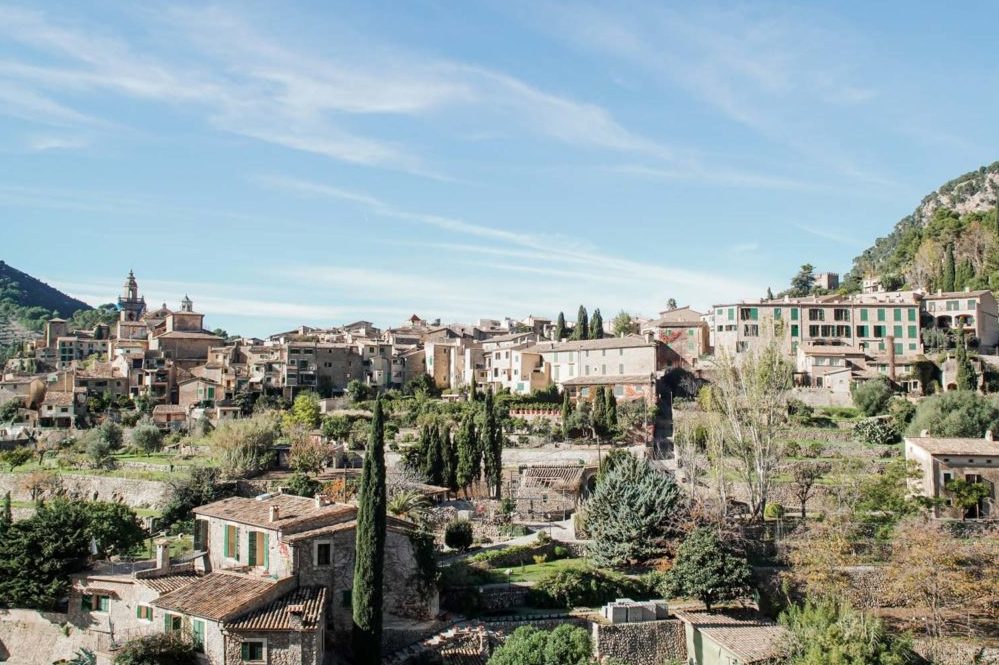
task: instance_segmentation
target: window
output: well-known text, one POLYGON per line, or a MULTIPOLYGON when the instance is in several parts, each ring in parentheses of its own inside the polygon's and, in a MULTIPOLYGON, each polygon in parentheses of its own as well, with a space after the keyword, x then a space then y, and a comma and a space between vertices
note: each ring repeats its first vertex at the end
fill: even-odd
POLYGON ((976 300, 974 299, 969 299, 967 302, 967 309, 975 309, 976 305, 976 300))
POLYGON ((894 350, 897 355, 901 355, 903 352, 903 344, 897 341, 894 345, 894 350))
POLYGON ((908 330, 907 331, 908 335, 907 336, 914 339, 918 337, 917 328, 916 326, 908 326, 908 330))
POLYGON ((774 319, 778 320, 782 318, 782 309, 778 307, 773 309, 773 313, 774 319))
POLYGON ((808 310, 808 317, 809 321, 824 321, 824 310, 817 308, 813 308, 808 310))
POLYGON ((860 320, 863 321, 868 321, 868 310, 866 309, 861 309, 860 312, 860 320))
POLYGON ((202 653, 204 652, 204 638, 205 628, 204 621, 199 619, 192 619, 191 629, 192 642, 197 652, 202 653))
POLYGON ((193 549, 196 551, 203 551, 207 550, 208 538, 208 520, 196 519, 195 523, 193 543, 193 549))
POLYGON ((618 373, 619 375, 623 375, 624 373, 624 364, 622 363, 620 364, 619 365, 619 369, 618 373))
POLYGON ((799 335, 799 326, 796 324, 792 324, 790 328, 791 328, 791 336, 794 337, 798 337, 799 335))
POLYGON ((139 620, 148 621, 152 621, 153 617, 153 608, 149 606, 143 605, 137 605, 136 610, 136 616, 139 620))
POLYGON ((959 301, 954 300, 952 301, 946 301, 946 311, 957 311, 960 307, 959 301))
POLYGON ((239 529, 234 525, 226 525, 224 533, 224 555, 228 558, 239 561, 239 529))
POLYGON ((885 337, 885 326, 876 325, 872 327, 874 332, 873 336, 876 338, 881 338, 885 337))
POLYGON ((168 614, 164 614, 164 628, 165 632, 176 632, 182 630, 182 618, 180 615, 168 614))
POLYGON ((329 543, 316 543, 316 557, 315 561, 317 566, 329 566, 332 560, 333 546, 329 543))
POLYGON ((856 328, 856 337, 860 338, 864 338, 868 337, 868 325, 858 325, 856 328))
POLYGON ((102 594, 86 594, 81 597, 81 608, 83 611, 104 612, 109 612, 110 597, 102 594))
POLYGON ((265 642, 261 640, 255 640, 253 641, 246 641, 241 643, 241 659, 245 662, 262 662, 266 659, 264 658, 265 650, 265 642))
POLYGON ((743 335, 749 337, 759 337, 759 324, 744 324, 744 328, 743 335))
POLYGON ((799 314, 799 312, 797 308, 792 308, 791 311, 791 320, 793 321, 798 320, 799 314))
POLYGON ((837 308, 839 309, 834 309, 834 320, 841 322, 849 321, 850 317, 849 314, 849 310, 845 309, 841 309, 837 308))
POLYGON ((944 485, 945 485, 951 481, 953 477, 951 472, 943 472, 942 475, 942 481, 944 485))
POLYGON ((908 308, 907 311, 907 320, 911 322, 916 321, 916 309, 914 308, 908 308))
POLYGON ((341 607, 346 608, 352 607, 352 590, 349 589, 342 592, 341 601, 341 607))
POLYGON ((893 309, 893 320, 896 321, 901 321, 902 319, 902 312, 901 308, 897 308, 893 309))
POLYGON ((878 308, 877 311, 877 320, 880 321, 885 321, 886 319, 886 310, 883 308, 878 308))
POLYGON ((613 391, 615 396, 619 397, 623 397, 624 395, 624 386, 618 385, 614 387, 613 391))
POLYGON ((820 328, 818 325, 810 325, 808 329, 808 333, 810 337, 818 337, 820 328))
POLYGON ((247 563, 251 566, 260 566, 266 568, 268 567, 268 557, 269 541, 268 534, 264 532, 254 531, 249 531, 247 535, 247 563))
POLYGON ((604 364, 602 365, 601 366, 601 375, 606 375, 606 365, 604 364))
POLYGON ((899 325, 895 325, 893 328, 893 336, 900 339, 903 335, 903 326, 899 325))

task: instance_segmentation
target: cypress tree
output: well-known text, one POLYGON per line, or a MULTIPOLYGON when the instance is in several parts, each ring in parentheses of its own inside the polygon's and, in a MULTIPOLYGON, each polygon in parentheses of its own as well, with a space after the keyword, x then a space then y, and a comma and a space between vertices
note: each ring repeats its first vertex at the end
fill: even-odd
POLYGON ((565 317, 563 312, 560 311, 557 318, 553 336, 553 341, 558 342, 568 337, 565 317))
POLYGON ((474 402, 477 400, 478 389, 477 388, 477 382, 474 368, 472 369, 471 380, 469 390, 469 401, 474 402))
POLYGON ((592 411, 592 419, 594 429, 600 436, 607 432, 606 421, 606 398, 604 388, 596 389, 594 397, 592 411))
POLYGON ((444 453, 441 437, 441 432, 439 427, 436 423, 432 423, 426 426, 428 446, 426 455, 424 459, 424 474, 428 483, 435 485, 442 486, 444 482, 444 470, 445 466, 444 453))
POLYGON ((611 431, 616 430, 618 424, 617 413, 617 404, 613 389, 609 387, 605 387, 606 417, 607 430, 611 431))
POLYGON ((974 278, 974 269, 970 259, 966 259, 960 263, 955 274, 955 290, 961 290, 970 285, 974 278))
POLYGON ((443 481, 442 485, 449 488, 453 492, 457 492, 458 487, 457 482, 458 453, 456 441, 452 438, 449 425, 445 425, 442 429, 441 434, 442 447, 444 464, 443 481))
POLYGON ((355 547, 355 562, 352 595, 353 628, 352 641, 355 661, 363 665, 378 665, 381 661, 381 643, 383 616, 383 580, 386 532, 386 485, 384 451, 384 420, 382 402, 379 397, 375 402, 369 442, 364 461, 358 496, 355 547))
POLYGON ((575 340, 584 340, 588 339, 589 325, 587 310, 583 305, 580 305, 578 310, 576 324, 573 330, 572 339, 575 340))
POLYGON ((959 337, 957 344, 956 363, 956 385, 959 390, 968 390, 975 391, 978 387, 978 379, 977 374, 967 354, 967 345, 965 336, 962 331, 959 337))
POLYGON ((599 307, 594 312, 593 316, 590 322, 590 326, 589 339, 600 339, 604 337, 604 330, 602 317, 599 307))
POLYGON ((944 262, 941 289, 946 292, 951 292, 955 290, 956 269, 953 244, 947 246, 944 262))
POLYGON ((484 424, 481 438, 483 446, 486 480, 492 491, 493 499, 501 499, 502 459, 502 439, 496 412, 492 391, 491 389, 486 392, 484 408, 484 424))
POLYGON ((563 398, 561 410, 561 415, 563 432, 564 438, 569 439, 569 423, 573 410, 568 389, 563 389, 563 398))
POLYGON ((766 296, 766 300, 772 300, 774 299, 774 295, 771 288, 769 286, 767 289, 766 296))
POLYGON ((11 494, 9 490, 4 496, 2 504, 0 508, 0 537, 2 537, 13 523, 12 512, 11 494))
POLYGON ((470 415, 465 417, 457 437, 457 465, 455 477, 456 485, 467 492, 469 487, 479 476, 481 469, 481 451, 478 445, 475 429, 474 418, 470 415))

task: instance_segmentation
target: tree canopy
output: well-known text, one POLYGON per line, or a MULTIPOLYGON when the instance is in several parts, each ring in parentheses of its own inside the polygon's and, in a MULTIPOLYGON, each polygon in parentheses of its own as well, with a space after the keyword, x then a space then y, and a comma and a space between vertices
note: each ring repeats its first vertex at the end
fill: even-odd
POLYGON ((921 401, 917 407, 915 416, 909 426, 908 431, 909 435, 918 435, 924 431, 935 437, 961 437, 980 438, 988 431, 996 432, 999 427, 999 408, 994 399, 972 391, 957 390, 931 396, 921 401))
POLYGON ((740 598, 749 592, 750 569, 745 556, 725 546, 714 529, 700 526, 688 534, 678 549, 675 562, 665 578, 664 587, 670 595, 700 598, 709 612, 717 601, 740 598))

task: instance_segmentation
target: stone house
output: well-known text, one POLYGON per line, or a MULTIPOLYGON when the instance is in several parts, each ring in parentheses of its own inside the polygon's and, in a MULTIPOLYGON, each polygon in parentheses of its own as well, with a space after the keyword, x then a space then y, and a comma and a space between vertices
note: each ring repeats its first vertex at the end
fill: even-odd
POLYGON ((710 613, 702 611, 674 610, 673 614, 685 624, 687 663, 691 665, 776 665, 786 660, 780 646, 786 632, 783 627, 763 618, 756 612, 750 609, 726 609, 710 613))
POLYGON ((935 517, 962 518, 987 518, 997 515, 997 500, 996 485, 999 481, 999 444, 990 433, 981 439, 966 438, 906 437, 904 444, 905 458, 917 464, 921 473, 920 477, 910 481, 910 489, 916 494, 932 499, 940 499, 944 505, 934 508, 935 517), (946 483, 956 479, 964 479, 970 482, 983 482, 989 490, 989 495, 982 500, 977 507, 964 511, 953 505, 953 496, 946 488, 946 483))
POLYGON ((665 372, 670 354, 665 344, 644 336, 610 337, 600 339, 559 343, 540 343, 533 348, 540 352, 552 381, 561 388, 568 388, 577 396, 588 397, 594 386, 611 386, 617 398, 626 400, 641 397, 653 402, 656 398, 656 384, 665 372))
POLYGON ((688 307, 683 307, 661 312, 658 319, 650 321, 642 325, 642 333, 651 332, 655 339, 665 344, 672 356, 667 361, 671 367, 681 367, 689 370, 697 368, 701 357, 710 353, 710 326, 704 320, 704 315, 688 307))
MULTIPOLYGON (((67 615, 68 622, 82 630, 87 644, 105 661, 128 639, 150 633, 179 631, 193 640, 209 665, 253 664, 321 665, 327 652, 349 641, 356 513, 355 506, 281 494, 253 498, 235 497, 195 508, 195 552, 180 562, 171 562, 165 543, 158 543, 156 561, 101 566, 73 578, 67 615)), ((385 605, 387 614, 402 620, 425 621, 437 615, 437 597, 432 582, 424 583, 409 523, 390 518, 386 540, 385 605)))
POLYGON ((939 292, 926 294, 923 299, 923 311, 932 322, 931 326, 943 330, 960 331, 978 340, 983 352, 993 352, 999 344, 999 306, 994 295, 988 290, 973 291, 969 289, 961 292, 939 292))

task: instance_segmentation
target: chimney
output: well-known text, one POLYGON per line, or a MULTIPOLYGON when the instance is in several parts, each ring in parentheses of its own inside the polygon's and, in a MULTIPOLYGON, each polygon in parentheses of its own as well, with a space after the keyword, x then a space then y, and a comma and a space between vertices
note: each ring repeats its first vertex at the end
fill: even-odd
POLYGON ((169 541, 164 540, 156 541, 156 570, 168 570, 170 565, 169 541))
POLYGON ((301 630, 303 626, 303 618, 304 608, 302 604, 288 605, 289 627, 293 630, 301 630))
POLYGON ((987 429, 984 435, 984 440, 989 441, 991 442, 996 440, 995 439, 994 434, 991 429, 987 429))
POLYGON ((921 438, 925 438, 929 437, 929 430, 923 429, 925 430, 921 430, 920 435, 921 438))
POLYGON ((887 336, 886 341, 888 348, 888 374, 889 378, 892 382, 896 382, 896 367, 895 344, 895 340, 894 336, 887 336))
POLYGON ((269 508, 269 521, 274 522, 278 521, 279 517, 279 506, 272 504, 269 508))
POLYGON ((319 493, 314 496, 315 506, 317 508, 319 508, 323 506, 323 502, 322 497, 319 493))

